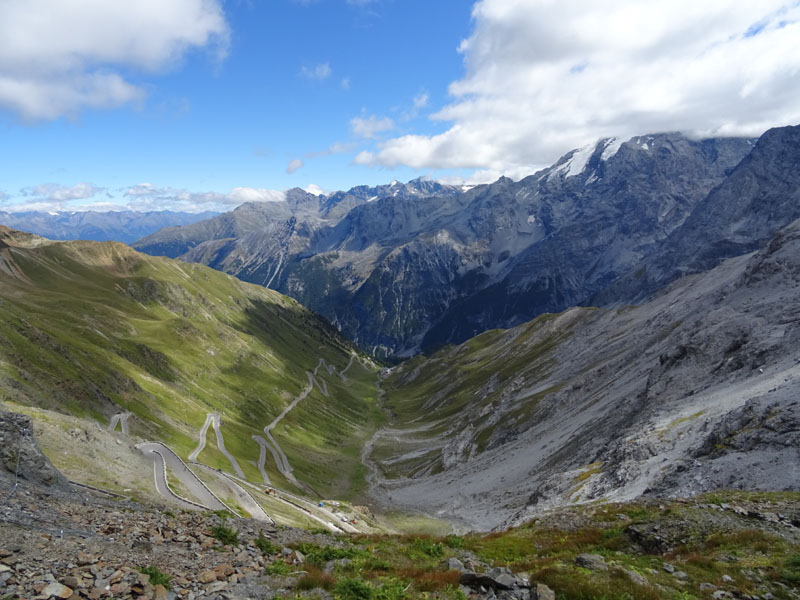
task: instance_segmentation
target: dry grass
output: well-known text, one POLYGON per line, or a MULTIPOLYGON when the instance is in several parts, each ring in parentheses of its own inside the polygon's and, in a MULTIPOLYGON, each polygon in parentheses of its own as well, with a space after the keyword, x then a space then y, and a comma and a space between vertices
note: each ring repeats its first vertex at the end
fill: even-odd
POLYGON ((310 566, 305 566, 307 573, 299 578, 296 584, 296 589, 301 590, 323 589, 327 591, 332 590, 335 584, 335 578, 330 574, 326 574, 316 567, 310 566))

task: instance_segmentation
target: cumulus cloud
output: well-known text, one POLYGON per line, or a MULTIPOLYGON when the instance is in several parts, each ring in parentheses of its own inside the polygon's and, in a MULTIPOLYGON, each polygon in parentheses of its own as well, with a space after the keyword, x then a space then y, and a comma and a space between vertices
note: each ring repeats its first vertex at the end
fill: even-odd
POLYGON ((450 103, 431 117, 449 125, 438 135, 405 135, 380 143, 375 151, 359 153, 354 162, 361 164, 392 166, 407 165, 417 169, 472 168, 490 173, 531 172, 537 167, 548 164, 565 152, 605 136, 625 137, 651 132, 679 130, 696 135, 758 135, 771 126, 800 122, 800 53, 796 50, 800 32, 800 3, 776 0, 745 3, 737 0, 675 0, 669 3, 656 0, 480 0, 473 8, 474 31, 460 46, 465 66, 465 77, 449 85, 450 103))
POLYGON ((53 183, 46 183, 22 189, 20 195, 37 198, 33 201, 55 202, 56 203, 90 198, 104 191, 104 188, 98 187, 90 183, 78 183, 72 186, 64 186, 53 183))
POLYGON ((331 76, 332 70, 329 63, 322 63, 312 66, 303 66, 301 69, 300 74, 308 80, 322 81, 331 76))
POLYGON ((212 211, 228 211, 246 202, 281 201, 285 199, 285 193, 281 191, 247 187, 236 187, 226 194, 211 191, 207 192, 195 192, 167 187, 159 187, 149 183, 141 183, 121 191, 127 202, 126 206, 131 210, 171 210, 191 212, 212 211))
POLYGON ((74 114, 85 108, 108 108, 139 100, 145 96, 144 89, 126 80, 118 70, 131 68, 150 73, 159 72, 174 66, 190 47, 214 46, 218 60, 224 58, 227 49, 228 29, 219 0, 138 0, 134 2, 120 3, 103 0, 38 0, 33 6, 28 0, 6 0, 0 4, 0 107, 8 108, 28 120, 51 119, 74 114))
POLYGON ((234 203, 239 204, 243 202, 271 202, 284 201, 286 197, 286 193, 282 191, 260 188, 240 187, 236 187, 228 194, 228 198, 234 203))
POLYGON ((113 210, 158 211, 165 210, 189 212, 213 211, 218 212, 228 211, 246 202, 284 201, 286 196, 284 191, 247 187, 236 187, 226 193, 212 191, 198 192, 159 186, 145 181, 128 187, 110 190, 87 183, 65 186, 49 183, 24 188, 16 198, 0 195, 0 209, 9 212, 38 211, 106 211, 113 210), (102 194, 103 200, 93 199, 102 194))
POLYGON ((287 174, 292 174, 304 166, 304 161, 298 158, 291 161, 288 166, 286 170, 287 174))
POLYGON ((357 137, 364 139, 374 139, 381 133, 393 129, 395 125, 392 119, 387 117, 381 118, 373 115, 365 118, 357 117, 351 119, 350 124, 351 132, 357 137))
POLYGON ((324 190, 319 186, 315 184, 311 184, 304 188, 303 188, 305 192, 318 196, 327 194, 324 190))

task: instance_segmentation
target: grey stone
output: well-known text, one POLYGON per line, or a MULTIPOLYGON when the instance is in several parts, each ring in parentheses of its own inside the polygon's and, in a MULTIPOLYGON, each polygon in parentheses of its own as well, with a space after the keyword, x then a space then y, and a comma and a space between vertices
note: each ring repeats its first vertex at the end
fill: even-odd
POLYGON ((54 582, 46 586, 42 592, 42 595, 46 598, 53 598, 66 599, 71 597, 73 593, 72 589, 60 583, 54 582))
POLYGON ((556 600, 556 596, 553 590, 546 585, 545 584, 537 583, 531 591, 531 600, 556 600))
POLYGON ((467 572, 463 562, 458 559, 453 557, 448 560, 448 570, 455 570, 461 572, 467 572))
POLYGON ((699 589, 702 590, 716 590, 717 586, 713 584, 706 582, 704 582, 699 585, 699 589))
POLYGON ((649 585, 648 581, 645 577, 638 573, 632 570, 624 569, 623 571, 628 578, 635 584, 644 586, 649 585))
POLYGON ((597 571, 608 571, 608 565, 603 557, 597 554, 585 554, 587 553, 578 555, 575 559, 576 564, 587 569, 597 571))

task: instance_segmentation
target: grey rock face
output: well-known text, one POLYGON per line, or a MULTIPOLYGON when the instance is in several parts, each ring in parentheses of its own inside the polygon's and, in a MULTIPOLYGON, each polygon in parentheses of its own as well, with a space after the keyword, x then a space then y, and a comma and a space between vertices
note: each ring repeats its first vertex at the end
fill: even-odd
POLYGON ((754 148, 718 187, 699 203, 685 222, 657 245, 641 264, 597 294, 593 299, 597 304, 638 301, 679 277, 687 274, 702 272, 719 264, 722 260, 758 249, 780 229, 800 217, 800 126, 778 128, 767 131, 758 141, 754 148))
MULTIPOLYGON (((395 422, 390 436, 376 438, 374 446, 391 476, 384 488, 394 505, 422 506, 488 529, 522 522, 554 506, 575 502, 627 500, 641 496, 687 496, 716 489, 800 490, 800 471, 786 466, 800 464, 798 440, 798 383, 800 376, 800 226, 799 219, 776 234, 758 252, 729 259, 708 272, 680 279, 640 306, 596 310, 575 308, 507 331, 489 332, 464 344, 393 368, 384 381, 387 398, 420 393, 427 422, 448 424, 444 434, 427 436, 417 423, 395 422), (422 465, 417 451, 424 441, 426 454, 422 465), (409 435, 397 434, 408 426, 409 435)), ((644 547, 660 548, 668 543, 658 531, 631 529, 631 537, 644 547)))
POLYGON ((50 486, 68 488, 68 483, 65 477, 51 464, 38 447, 34 439, 31 418, 25 415, 0 410, 0 465, 6 473, 6 479, 13 481, 16 474, 21 479, 50 486))

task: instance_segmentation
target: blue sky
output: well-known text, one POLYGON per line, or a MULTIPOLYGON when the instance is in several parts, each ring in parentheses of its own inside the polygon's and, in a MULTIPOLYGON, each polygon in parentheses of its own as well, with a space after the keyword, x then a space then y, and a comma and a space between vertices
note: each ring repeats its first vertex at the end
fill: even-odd
POLYGON ((799 3, 771 0, 755 3, 636 0, 556 2, 552 0, 184 0, 109 3, 105 0, 7 0, 0 10, 0 210, 128 207, 224 210, 246 200, 273 200, 290 187, 328 190, 428 176, 452 182, 488 182, 503 174, 519 178, 557 159, 564 152, 600 138, 678 129, 698 135, 758 135, 770 126, 800 123, 800 55, 797 51, 799 3))

